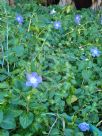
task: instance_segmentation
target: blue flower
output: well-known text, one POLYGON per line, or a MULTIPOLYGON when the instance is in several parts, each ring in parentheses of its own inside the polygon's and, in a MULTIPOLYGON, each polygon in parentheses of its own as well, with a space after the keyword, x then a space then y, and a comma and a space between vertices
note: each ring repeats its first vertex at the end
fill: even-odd
POLYGON ((80 123, 78 126, 81 131, 86 132, 84 131, 89 131, 90 129, 89 123, 88 125, 86 122, 82 122, 84 123, 80 123))
POLYGON ((16 17, 16 21, 20 24, 24 23, 22 22, 24 21, 22 16, 21 15, 17 15, 16 17))
POLYGON ((74 19, 75 23, 78 25, 80 25, 81 17, 81 15, 77 14, 74 19))
POLYGON ((90 51, 93 57, 99 57, 101 52, 97 49, 97 47, 93 48, 91 48, 90 51))
POLYGON ((38 87, 39 83, 43 82, 42 81, 42 77, 37 74, 36 72, 31 72, 33 73, 27 74, 26 78, 27 76, 26 86, 32 86, 34 88, 38 87))
POLYGON ((56 29, 60 29, 61 27, 61 22, 59 21, 55 21, 54 24, 54 28, 56 29))

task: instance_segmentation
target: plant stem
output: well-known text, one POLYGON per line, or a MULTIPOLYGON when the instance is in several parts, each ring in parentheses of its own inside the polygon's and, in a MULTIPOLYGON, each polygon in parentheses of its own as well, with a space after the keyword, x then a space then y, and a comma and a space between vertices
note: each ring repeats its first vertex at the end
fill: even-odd
POLYGON ((2 69, 4 66, 4 49, 2 44, 1 42, 1 47, 2 59, 2 69))
POLYGON ((101 121, 97 123, 96 127, 100 126, 102 123, 102 119, 101 121))
POLYGON ((5 0, 4 1, 4 9, 6 16, 6 22, 7 20, 6 27, 6 44, 7 56, 7 68, 8 74, 10 72, 9 68, 8 55, 8 48, 9 50, 8 45, 8 20, 7 11, 5 7, 6 3, 5 0))
POLYGON ((34 15, 34 12, 30 19, 28 29, 28 33, 30 31, 30 27, 32 19, 34 15))
POLYGON ((58 119, 57 117, 54 123, 53 123, 49 131, 48 136, 50 136, 50 134, 57 121, 58 119))
MULTIPOLYGON (((7 45, 7 52, 8 50, 8 20, 7 23, 7 33, 6 37, 7 45)), ((8 56, 8 52, 7 55, 7 68, 8 74, 10 72, 9 67, 8 56)))

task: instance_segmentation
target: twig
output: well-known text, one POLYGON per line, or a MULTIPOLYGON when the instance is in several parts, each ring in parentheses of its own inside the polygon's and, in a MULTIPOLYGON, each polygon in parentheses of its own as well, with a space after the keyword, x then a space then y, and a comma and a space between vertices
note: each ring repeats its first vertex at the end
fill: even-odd
POLYGON ((63 117, 62 122, 63 126, 63 130, 64 136, 65 136, 65 121, 63 117))
MULTIPOLYGON (((7 52, 8 50, 8 20, 7 23, 7 33, 6 37, 7 43, 7 52)), ((9 65, 8 58, 8 54, 7 56, 7 68, 8 74, 10 72, 9 69, 9 65)))
POLYGON ((0 44, 1 48, 2 60, 2 64, 1 64, 3 69, 4 65, 4 49, 2 43, 0 44))
POLYGON ((28 29, 28 33, 30 31, 30 27, 32 19, 34 15, 34 12, 30 19, 28 29))
POLYGON ((102 122, 102 119, 101 121, 97 123, 96 127, 100 126, 102 122))
POLYGON ((58 119, 57 117, 54 123, 53 123, 49 131, 48 136, 50 136, 50 134, 57 121, 58 119))
MULTIPOLYGON (((7 13, 5 5, 6 5, 5 0, 4 1, 4 11, 6 15, 7 20, 6 29, 7 27, 6 34, 6 47, 8 53, 8 22, 7 13)), ((7 53, 7 68, 8 74, 10 72, 9 68, 8 55, 7 53)))
POLYGON ((41 115, 48 115, 55 116, 56 118, 56 114, 54 113, 44 113, 41 115))

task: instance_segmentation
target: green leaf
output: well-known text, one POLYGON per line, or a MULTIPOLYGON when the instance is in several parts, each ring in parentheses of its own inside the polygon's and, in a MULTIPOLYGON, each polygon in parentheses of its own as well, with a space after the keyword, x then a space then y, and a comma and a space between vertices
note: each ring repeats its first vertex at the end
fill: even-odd
POLYGON ((75 132, 75 136, 83 136, 85 135, 81 132, 77 132, 76 134, 75 132))
POLYGON ((3 113, 4 112, 0 111, 0 125, 3 120, 3 113))
POLYGON ((65 136, 73 136, 73 130, 71 129, 65 129, 65 136))
POLYGON ((50 134, 50 136, 60 136, 59 130, 57 128, 53 128, 50 134))
POLYGON ((25 113, 21 114, 20 118, 19 118, 21 126, 24 128, 27 128, 33 121, 33 113, 29 112, 30 113, 25 113))
POLYGON ((13 50, 16 54, 16 55, 20 57, 20 56, 24 55, 24 47, 22 46, 17 46, 13 48, 13 50))
POLYGON ((8 129, 14 129, 16 127, 16 123, 14 117, 12 116, 6 116, 2 122, 2 124, 0 126, 1 128, 8 129))
POLYGON ((1 84, 0 82, 0 89, 3 88, 1 89, 5 88, 8 88, 9 87, 7 83, 6 82, 2 82, 1 84))
POLYGON ((88 81, 92 76, 92 72, 89 70, 83 70, 82 72, 82 76, 84 80, 88 81))
POLYGON ((0 136, 9 136, 9 132, 5 130, 0 130, 0 136))
POLYGON ((9 95, 5 92, 0 92, 0 104, 3 104, 5 101, 5 97, 7 97, 9 95))
POLYGON ((93 132, 94 136, 102 136, 102 131, 101 131, 97 128, 94 126, 90 124, 91 131, 93 132))
POLYGON ((8 76, 3 74, 1 75, 0 76, 0 81, 4 81, 7 77, 8 76))
POLYGON ((74 95, 71 96, 66 99, 67 104, 69 105, 77 101, 79 99, 74 95))
POLYGON ((17 117, 21 115, 23 111, 22 110, 12 109, 11 111, 14 117, 17 117))
POLYGON ((72 95, 71 102, 72 103, 76 102, 78 99, 75 95, 72 95))

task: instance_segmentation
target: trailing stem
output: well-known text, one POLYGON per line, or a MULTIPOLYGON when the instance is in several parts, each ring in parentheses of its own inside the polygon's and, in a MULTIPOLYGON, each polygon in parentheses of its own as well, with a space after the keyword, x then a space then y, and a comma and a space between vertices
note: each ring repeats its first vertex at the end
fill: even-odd
POLYGON ((3 3, 4 7, 4 11, 6 16, 6 44, 7 56, 7 68, 8 74, 10 72, 9 68, 8 55, 9 55, 8 52, 9 49, 8 44, 8 17, 6 8, 5 4, 6 6, 6 2, 7 1, 3 0, 4 4, 3 3))

